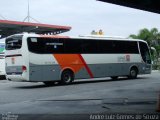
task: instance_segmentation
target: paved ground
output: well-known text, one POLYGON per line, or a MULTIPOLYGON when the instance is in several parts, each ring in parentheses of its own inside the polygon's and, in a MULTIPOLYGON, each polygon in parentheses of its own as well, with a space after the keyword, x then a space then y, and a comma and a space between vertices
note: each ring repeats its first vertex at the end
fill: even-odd
POLYGON ((5 114, 10 112, 16 114, 54 114, 58 115, 63 114, 65 115, 70 114, 89 114, 96 113, 94 114, 113 113, 156 113, 157 104, 158 96, 160 93, 160 71, 155 71, 150 75, 146 75, 140 76, 135 80, 130 80, 123 78, 118 79, 120 80, 113 81, 109 78, 98 79, 92 80, 85 80, 77 81, 70 85, 56 85, 51 87, 47 87, 41 83, 32 83, 12 82, 4 80, 0 81, 0 113, 5 114))

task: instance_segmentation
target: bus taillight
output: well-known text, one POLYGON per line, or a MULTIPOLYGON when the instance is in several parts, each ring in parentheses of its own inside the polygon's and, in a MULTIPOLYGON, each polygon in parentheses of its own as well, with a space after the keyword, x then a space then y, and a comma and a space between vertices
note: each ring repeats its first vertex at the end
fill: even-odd
POLYGON ((22 70, 24 73, 27 69, 26 66, 22 66, 22 70))

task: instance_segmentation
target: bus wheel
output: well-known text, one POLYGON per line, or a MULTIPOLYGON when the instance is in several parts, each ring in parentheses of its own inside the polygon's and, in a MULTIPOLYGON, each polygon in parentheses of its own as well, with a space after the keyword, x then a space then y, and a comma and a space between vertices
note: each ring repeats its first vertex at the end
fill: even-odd
POLYGON ((132 79, 136 79, 137 77, 138 72, 137 68, 133 67, 132 69, 131 67, 129 78, 132 79))
POLYGON ((46 82, 42 82, 47 86, 51 86, 55 85, 55 82, 51 81, 44 81, 46 82))
POLYGON ((74 79, 74 73, 73 72, 69 70, 66 70, 62 72, 61 79, 60 83, 63 84, 70 84, 74 79))
POLYGON ((113 76, 111 77, 113 80, 117 80, 118 78, 118 76, 113 76))

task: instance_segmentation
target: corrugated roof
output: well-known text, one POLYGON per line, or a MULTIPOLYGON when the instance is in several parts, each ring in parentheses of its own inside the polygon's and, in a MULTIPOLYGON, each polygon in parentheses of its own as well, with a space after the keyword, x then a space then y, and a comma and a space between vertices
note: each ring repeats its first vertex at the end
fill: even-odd
POLYGON ((6 37, 10 35, 24 32, 33 32, 39 34, 57 34, 69 31, 71 28, 70 26, 66 26, 54 25, 45 24, 37 23, 24 22, 14 21, 4 20, 0 20, 0 32, 1 38, 6 37))

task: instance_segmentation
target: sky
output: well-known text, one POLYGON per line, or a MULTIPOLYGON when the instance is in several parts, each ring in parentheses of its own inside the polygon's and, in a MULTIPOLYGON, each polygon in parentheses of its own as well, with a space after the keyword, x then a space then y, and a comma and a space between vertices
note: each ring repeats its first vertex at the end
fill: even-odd
MULTIPOLYGON (((150 29, 154 27, 158 28, 160 32, 160 14, 153 13, 135 9, 107 3, 102 2, 94 0, 31 0, 29 1, 30 5, 30 16, 40 22, 40 23, 58 25, 70 26, 72 27, 71 31, 64 34, 65 35, 77 36, 80 35, 86 35, 90 34, 92 30, 98 31, 102 29, 105 35, 108 36, 120 36, 127 37, 131 34, 137 34, 140 29, 146 28, 150 29)), ((5 19, 10 20, 19 21, 23 21, 26 16, 27 16, 28 6, 28 0, 0 0, 0 19, 4 19, 1 16, 5 17, 5 19)), ((35 22, 37 21, 31 20, 31 22, 35 22)))

